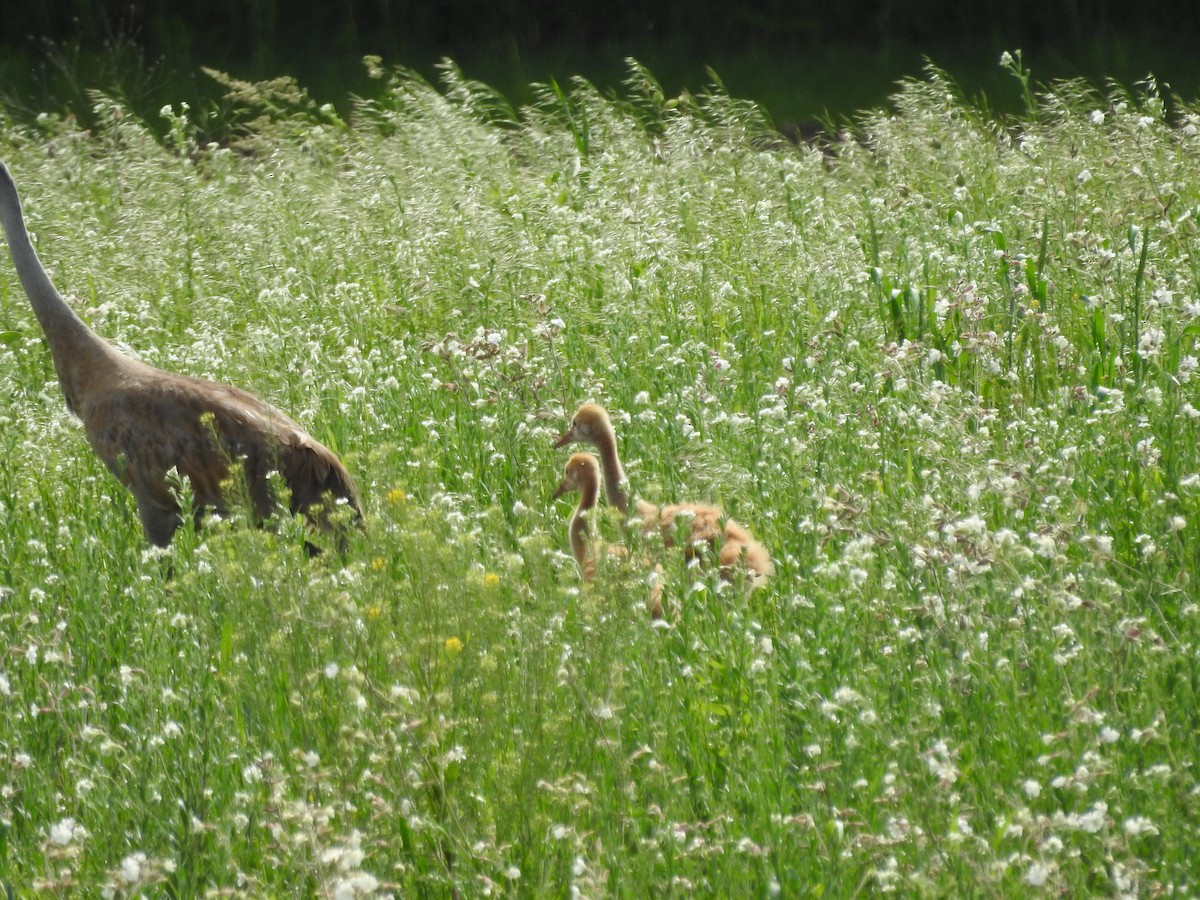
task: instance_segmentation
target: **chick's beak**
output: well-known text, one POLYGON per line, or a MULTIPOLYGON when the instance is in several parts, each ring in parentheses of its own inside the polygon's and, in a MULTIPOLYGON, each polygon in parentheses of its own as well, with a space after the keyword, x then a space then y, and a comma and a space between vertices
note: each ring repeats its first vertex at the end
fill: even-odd
POLYGON ((575 439, 574 429, 570 428, 561 434, 556 440, 554 444, 554 448, 560 448, 574 441, 575 439))
POLYGON ((565 479, 555 490, 552 496, 552 501, 555 501, 568 492, 569 488, 565 479))

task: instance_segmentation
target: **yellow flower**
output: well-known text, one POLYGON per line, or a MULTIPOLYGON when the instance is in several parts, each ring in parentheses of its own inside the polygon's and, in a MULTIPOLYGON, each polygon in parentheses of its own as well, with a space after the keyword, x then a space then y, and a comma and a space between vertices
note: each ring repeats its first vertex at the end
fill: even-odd
POLYGON ((378 619, 382 614, 382 608, 378 605, 373 605, 368 607, 365 614, 367 619, 372 621, 378 619))
POLYGON ((451 636, 444 641, 444 650, 449 656, 457 655, 463 649, 463 642, 456 636, 451 636))
POLYGON ((398 505, 406 502, 407 498, 406 492, 402 488, 396 487, 388 491, 387 495, 387 499, 390 503, 398 505))
POLYGON ((485 586, 491 588, 497 586, 500 581, 500 577, 498 574, 489 572, 484 575, 483 582, 485 586))
POLYGON ((370 566, 373 571, 380 571, 384 569, 386 565, 386 560, 382 557, 375 557, 370 561, 370 566))

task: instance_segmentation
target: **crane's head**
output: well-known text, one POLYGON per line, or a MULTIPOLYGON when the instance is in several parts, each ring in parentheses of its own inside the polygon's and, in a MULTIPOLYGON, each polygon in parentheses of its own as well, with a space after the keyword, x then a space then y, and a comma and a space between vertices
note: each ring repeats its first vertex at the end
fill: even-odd
POLYGON ((601 476, 599 464, 595 457, 589 453, 581 452, 572 455, 566 465, 563 479, 551 498, 555 500, 568 493, 579 492, 586 498, 592 498, 593 502, 599 490, 601 476))
POLYGON ((557 438, 554 447, 559 448, 573 442, 583 442, 598 445, 603 436, 612 436, 612 427, 609 417, 603 407, 593 403, 585 403, 578 408, 572 419, 570 427, 557 438))

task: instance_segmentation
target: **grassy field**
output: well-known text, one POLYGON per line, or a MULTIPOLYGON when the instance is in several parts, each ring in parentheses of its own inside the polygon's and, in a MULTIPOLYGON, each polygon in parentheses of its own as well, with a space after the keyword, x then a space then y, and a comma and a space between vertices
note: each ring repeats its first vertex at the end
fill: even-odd
MULTIPOLYGON (((437 89, 392 70, 375 73, 387 88, 345 120, 285 84, 229 84, 240 137, 232 146, 199 146, 181 108, 164 110, 165 143, 124 107, 97 94, 94 134, 56 117, 0 128, 0 153, 20 186, 41 256, 62 290, 97 331, 156 365, 244 385, 288 411, 346 460, 364 494, 368 525, 344 558, 305 559, 300 522, 259 531, 238 520, 182 530, 166 561, 147 551, 132 502, 93 455, 62 400, 48 353, 6 254, 0 275, 0 883, 11 892, 137 896, 662 896, 667 895, 1194 896, 1199 875, 1200 471, 1196 346, 1200 330, 1200 107, 1167 114, 1156 91, 1102 97, 1075 83, 1035 93, 1017 60, 1011 74, 1028 107, 1019 121, 989 122, 938 73, 903 87, 888 114, 864 115, 856 138, 827 152, 780 143, 748 105, 719 93, 673 102, 637 67, 619 101, 570 84, 519 111, 450 70, 437 89), (584 587, 566 541, 570 501, 549 501, 567 455, 551 443, 585 399, 611 409, 634 491, 652 500, 713 499, 771 547, 779 571, 767 588, 748 595, 665 552, 667 627, 650 625, 644 571, 615 567, 584 587)), ((618 541, 622 523, 607 513, 593 527, 618 541)))

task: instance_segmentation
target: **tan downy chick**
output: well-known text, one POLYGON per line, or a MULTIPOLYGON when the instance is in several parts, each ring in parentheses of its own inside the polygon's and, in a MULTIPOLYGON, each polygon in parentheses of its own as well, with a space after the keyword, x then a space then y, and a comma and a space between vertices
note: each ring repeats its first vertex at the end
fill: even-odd
MULTIPOLYGON (((553 501, 568 493, 579 492, 580 498, 571 518, 568 531, 572 552, 580 568, 584 582, 594 580, 596 567, 595 558, 598 551, 628 559, 628 551, 623 546, 591 542, 587 516, 597 506, 601 483, 600 465, 594 456, 589 453, 576 453, 571 456, 566 465, 563 478, 552 497, 553 501)), ((652 588, 649 603, 652 618, 662 618, 661 592, 662 584, 656 581, 652 588)))
POLYGON ((98 336, 75 314, 55 288, 41 264, 29 238, 15 185, 6 166, 0 161, 0 217, 18 276, 50 347, 54 367, 69 410, 82 420, 89 443, 107 467, 133 494, 145 535, 154 546, 167 547, 181 522, 181 511, 167 478, 172 469, 190 482, 195 498, 197 525, 206 509, 221 512, 228 508, 222 485, 228 479, 232 462, 241 461, 255 521, 263 521, 275 511, 277 504, 268 475, 276 470, 291 492, 290 512, 301 512, 319 527, 330 527, 328 504, 334 500, 345 500, 359 522, 363 511, 353 480, 336 455, 276 408, 239 388, 159 369, 127 356, 98 336))
POLYGON ((556 439, 554 446, 560 448, 574 442, 588 443, 595 447, 600 456, 603 469, 603 478, 607 502, 625 514, 629 511, 628 483, 616 447, 615 432, 607 413, 599 404, 585 403, 578 408, 572 420, 571 426, 556 439))
MULTIPOLYGON (((680 503, 659 507, 640 499, 635 499, 634 505, 645 534, 661 533, 666 547, 673 547, 681 530, 679 520, 690 520, 687 539, 683 543, 684 554, 689 560, 696 556, 697 548, 706 547, 717 556, 723 577, 732 581, 737 564, 745 567, 750 589, 761 586, 773 574, 774 568, 766 547, 753 538, 745 527, 726 517, 720 507, 708 504, 680 503)), ((573 442, 589 443, 597 449, 603 467, 606 496, 608 503, 628 515, 630 502, 625 474, 619 458, 614 429, 606 410, 597 404, 584 402, 577 410, 568 429, 557 438, 554 447, 562 447, 573 442)))

